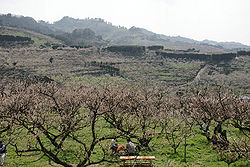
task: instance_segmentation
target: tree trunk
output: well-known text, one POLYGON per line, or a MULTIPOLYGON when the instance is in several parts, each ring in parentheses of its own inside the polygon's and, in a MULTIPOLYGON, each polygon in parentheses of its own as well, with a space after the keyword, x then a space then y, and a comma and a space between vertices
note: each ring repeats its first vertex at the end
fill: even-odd
POLYGON ((185 130, 184 143, 184 162, 186 162, 186 145, 187 147, 186 140, 186 121, 185 124, 185 130))

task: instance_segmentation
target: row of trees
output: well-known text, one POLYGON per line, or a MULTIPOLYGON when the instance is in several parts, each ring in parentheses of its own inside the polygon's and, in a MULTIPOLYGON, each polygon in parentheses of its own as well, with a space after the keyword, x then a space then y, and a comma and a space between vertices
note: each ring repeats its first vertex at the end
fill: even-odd
POLYGON ((123 45, 117 46, 119 45, 113 45, 115 46, 110 46, 106 48, 103 49, 111 52, 113 52, 120 53, 124 55, 125 56, 132 56, 139 57, 143 56, 144 52, 145 54, 146 48, 145 46, 129 45, 123 45))
POLYGON ((217 63, 223 61, 227 62, 232 60, 236 57, 236 53, 228 53, 214 54, 210 54, 192 53, 171 53, 167 52, 157 51, 156 54, 161 56, 165 58, 172 58, 179 59, 177 58, 184 59, 197 60, 210 62, 213 63, 217 63))
POLYGON ((5 47, 9 47, 7 48, 20 45, 23 46, 29 45, 34 43, 33 39, 32 41, 31 38, 27 37, 18 36, 8 35, 0 35, 0 46, 5 47))
POLYGON ((9 13, 9 14, 6 15, 2 14, 0 16, 0 24, 1 26, 5 26, 21 28, 29 30, 40 33, 45 34, 50 34, 57 33, 55 32, 47 27, 47 26, 37 23, 36 20, 31 17, 17 16, 13 15, 9 13))
POLYGON ((32 41, 31 38, 27 37, 18 36, 8 35, 0 35, 0 41, 32 41))
POLYGON ((212 134, 208 130, 212 131, 214 128, 219 126, 227 129, 230 136, 228 149, 217 149, 221 154, 221 160, 225 160, 229 164, 241 158, 249 158, 249 123, 250 119, 249 110, 249 102, 242 99, 234 93, 220 87, 213 89, 199 89, 177 92, 176 95, 171 95, 164 90, 156 88, 145 88, 138 86, 131 86, 127 85, 117 86, 101 86, 97 87, 84 85, 76 86, 64 87, 53 84, 38 84, 32 85, 21 83, 0 88, 0 130, 1 136, 9 140, 9 144, 16 148, 16 153, 20 155, 35 152, 40 152, 56 163, 67 167, 76 166, 86 166, 110 160, 107 153, 108 148, 107 143, 112 139, 122 137, 127 137, 134 138, 143 147, 150 147, 151 140, 156 136, 161 136, 165 138, 171 148, 176 153, 179 146, 190 136, 194 134, 193 130, 199 125, 210 143, 212 134), (93 159, 94 152, 99 151, 98 158, 93 159), (67 155, 71 157, 71 160, 67 159, 67 155), (227 155, 225 159, 223 155, 227 155))
POLYGON ((56 35, 52 35, 52 37, 56 37, 55 38, 60 40, 64 42, 66 45, 73 46, 83 47, 92 45, 93 46, 99 46, 103 45, 107 43, 107 41, 104 41, 100 35, 96 35, 95 32, 88 28, 84 28, 86 29, 76 29, 71 33, 67 33, 56 35))

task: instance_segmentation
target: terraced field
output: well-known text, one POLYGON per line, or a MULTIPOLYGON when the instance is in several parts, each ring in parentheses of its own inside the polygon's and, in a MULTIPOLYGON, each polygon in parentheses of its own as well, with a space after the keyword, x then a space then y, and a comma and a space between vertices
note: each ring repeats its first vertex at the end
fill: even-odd
POLYGON ((0 51, 1 66, 8 69, 22 70, 33 75, 46 76, 60 82, 68 83, 77 81, 88 82, 109 82, 117 81, 118 83, 123 82, 139 82, 147 85, 176 86, 189 85, 195 78, 195 82, 212 83, 225 83, 231 86, 243 88, 249 88, 249 63, 249 56, 242 56, 232 61, 226 63, 222 62, 217 64, 208 63, 204 61, 194 60, 162 58, 151 51, 146 52, 146 54, 140 57, 125 57, 119 54, 105 51, 102 51, 96 47, 77 49, 67 47, 55 50, 49 47, 42 49, 35 47, 27 47, 25 48, 13 48, 11 49, 1 48, 0 51), (199 72, 199 78, 197 81, 197 75, 199 72), (202 68, 202 74, 200 71, 202 68))
MULTIPOLYGON (((71 94, 64 90, 69 84, 68 91, 76 91, 73 88, 79 84, 95 86, 101 89, 97 91, 104 92, 99 86, 104 84, 112 86, 109 93, 113 91, 115 96, 106 101, 112 100, 119 99, 120 95, 115 95, 120 89, 115 90, 115 85, 139 85, 151 91, 151 87, 157 88, 161 88, 162 94, 168 94, 170 101, 174 97, 178 99, 172 103, 166 103, 165 108, 161 111, 167 111, 168 106, 172 106, 168 111, 172 113, 174 111, 184 111, 175 108, 181 96, 170 91, 176 92, 184 87, 193 89, 195 84, 205 84, 222 85, 237 89, 247 97, 250 93, 250 76, 249 72, 250 68, 250 55, 239 56, 229 61, 211 62, 199 60, 180 58, 169 58, 159 55, 154 51, 146 50, 145 54, 138 56, 125 56, 122 54, 108 51, 102 48, 92 47, 78 49, 69 47, 59 47, 55 48, 47 43, 61 43, 49 37, 24 31, 13 29, 4 29, 5 34, 31 37, 36 42, 32 45, 24 47, 0 48, 0 79, 1 91, 3 91, 5 86, 16 81, 27 81, 32 83, 45 82, 55 82, 59 83, 61 91, 65 91, 66 95, 54 96, 61 102, 65 102, 68 106, 79 103, 76 98, 80 93, 71 94), (72 100, 77 103, 67 103, 72 100)), ((249 166, 249 161, 243 158, 234 163, 234 157, 219 157, 218 153, 201 132, 198 124, 195 124, 187 140, 187 162, 183 162, 184 148, 183 136, 186 125, 182 117, 172 118, 170 113, 167 121, 175 127, 181 127, 177 134, 172 135, 173 141, 171 141, 171 137, 164 134, 154 136, 148 147, 141 150, 140 155, 153 155, 157 157, 153 164, 160 167, 165 166, 194 166, 198 167, 207 166, 222 167, 229 163, 233 163, 229 166, 249 166), (175 144, 171 143, 180 141, 178 149, 174 151, 175 144), (181 125, 176 126, 176 122, 181 125)), ((14 128, 13 134, 19 137, 8 136, 8 133, 1 129, 0 137, 10 141, 8 148, 8 155, 5 162, 6 166, 43 166, 47 167, 52 166, 60 166, 50 160, 40 151, 31 154, 23 152, 18 156, 16 153, 17 148, 15 144, 22 146, 31 144, 36 137, 29 133, 29 126, 27 131, 21 128, 20 132, 14 128)), ((74 144, 71 136, 63 146, 63 150, 59 156, 62 160, 75 166, 77 161, 84 157, 81 148, 74 144)), ((99 161, 102 156, 102 148, 105 148, 106 158, 110 161, 100 163, 95 166, 120 166, 119 157, 110 155, 108 146, 110 142, 107 140, 96 147, 91 156, 91 161, 99 161)), ((99 114, 97 120, 96 129, 98 133, 97 137, 118 132, 99 114)), ((56 129, 49 129, 50 132, 57 131, 61 124, 54 120, 43 111, 48 109, 43 108, 34 112, 31 103, 31 110, 27 111, 35 114, 29 118, 22 121, 26 121, 37 116, 37 120, 40 120, 39 110, 44 115, 43 118, 51 118, 50 123, 55 123, 52 127, 56 129)), ((136 101, 141 103, 132 107, 131 111, 140 105, 143 106, 146 101, 149 105, 138 111, 143 111, 154 105, 159 105, 157 100, 155 104, 148 98, 145 92, 145 99, 139 100, 126 100, 125 104, 136 101)), ((236 127, 232 127, 230 121, 224 124, 222 128, 230 130, 230 142, 233 143, 233 139, 243 134, 236 127)), ((92 139, 91 134, 85 133, 91 131, 90 124, 86 124, 86 127, 78 131, 76 136, 79 136, 89 143, 92 139)), ((91 93, 86 95, 86 99, 91 98, 103 99, 96 94, 96 89, 91 89, 91 93)), ((1 107, 13 102, 13 107, 18 99, 28 100, 21 93, 19 98, 0 105, 1 107)), ((159 130, 160 124, 159 119, 167 120, 160 115, 156 115, 159 116, 156 120, 158 127, 148 127, 159 130)), ((211 133, 217 126, 217 121, 212 121, 210 129, 211 133)), ((118 138, 118 143, 125 143, 126 134, 122 138, 118 138)), ((132 122, 125 123, 126 126, 136 122, 132 116, 132 122)), ((49 114, 56 114, 54 107, 49 114)), ((8 127, 8 123, 6 122, 0 126, 8 127)), ((44 96, 38 104, 39 105, 44 102, 44 96)), ((66 114, 74 107, 65 110, 66 114)), ((120 107, 117 112, 123 109, 127 107, 120 107)), ((241 111, 248 111, 243 106, 241 111)), ((152 117, 149 116, 147 121, 150 122, 152 117)), ((140 130, 136 133, 140 134, 144 130, 140 130)), ((96 107, 94 102, 91 109, 96 107)), ((105 99, 110 96, 104 94, 105 99)), ((31 96, 30 101, 36 99, 31 96)), ((212 105, 208 104, 217 108, 217 104, 212 105)), ((85 102, 89 105, 91 100, 85 102)), ((231 103, 227 106, 230 110, 231 103)), ((47 146, 48 140, 44 139, 47 146)), ((139 94, 133 94, 130 98, 139 94)), ((78 114, 74 120, 78 120, 78 114)), ((136 136, 132 140, 137 141, 136 136)), ((3 107, 5 110, 12 109, 3 107)), ((131 90, 131 94, 136 92, 131 90)), ((25 96, 30 93, 25 92, 25 96)), ((21 101, 20 104, 26 104, 21 101)), ((5 111, 0 113, 4 115, 5 111)), ((0 117, 2 120, 6 117, 0 117)), ((214 102, 215 98, 210 101, 214 102)), ((44 89, 48 89, 45 85, 44 89)), ((24 110, 27 109, 25 105, 24 110)))

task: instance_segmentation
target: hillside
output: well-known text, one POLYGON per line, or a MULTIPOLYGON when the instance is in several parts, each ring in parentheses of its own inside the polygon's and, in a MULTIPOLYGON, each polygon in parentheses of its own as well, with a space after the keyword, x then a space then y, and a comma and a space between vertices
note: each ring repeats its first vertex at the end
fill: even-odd
POLYGON ((115 26, 110 23, 106 22, 102 19, 96 18, 98 19, 76 19, 68 17, 63 17, 62 19, 52 24, 47 25, 53 29, 59 29, 68 32, 72 32, 76 28, 89 28, 93 30, 97 35, 101 35, 104 40, 108 40, 111 44, 120 45, 143 45, 147 46, 152 45, 162 45, 166 48, 175 49, 179 50, 180 49, 185 49, 194 48, 203 52, 224 52, 224 49, 216 46, 199 44, 198 41, 190 43, 191 40, 187 40, 187 38, 177 37, 170 37, 162 35, 157 34, 144 29, 133 27, 129 29, 125 28, 126 27, 115 26))
POLYGON ((207 44, 215 46, 219 46, 218 47, 220 46, 226 49, 233 49, 242 48, 246 48, 250 49, 250 47, 246 45, 240 44, 242 43, 234 42, 219 42, 208 40, 202 40, 204 41, 200 41, 202 42, 200 43, 207 44))
MULTIPOLYGON (((0 27, 1 35, 10 35, 30 38, 34 43, 26 46, 13 44, 8 46, 15 46, 11 48, 0 47, 1 61, 2 69, 1 74, 3 74, 2 83, 6 83, 9 78, 13 79, 24 78, 31 76, 47 76, 61 82, 69 83, 77 79, 86 82, 102 82, 108 78, 108 80, 120 82, 140 82, 151 85, 171 86, 186 85, 196 79, 199 72, 199 81, 213 83, 224 82, 234 87, 248 88, 249 79, 249 52, 242 51, 237 54, 233 53, 213 54, 204 54, 195 49, 183 50, 178 50, 164 49, 160 47, 155 50, 151 47, 135 46, 110 46, 101 48, 94 46, 105 44, 101 37, 96 35, 91 29, 77 29, 70 33, 63 34, 69 41, 68 45, 84 45, 88 40, 97 42, 93 47, 78 48, 78 49, 65 46, 59 41, 49 36, 22 29, 10 27, 0 27)), ((139 29, 134 27, 128 31, 140 32, 144 30, 144 34, 151 34, 147 30, 139 29)))
POLYGON ((13 27, 0 26, 0 34, 3 35, 9 35, 16 36, 27 37, 31 38, 34 42, 33 46, 38 46, 46 44, 59 44, 62 42, 56 39, 49 36, 34 32, 35 31, 30 31, 25 29, 13 27))
POLYGON ((17 16, 9 14, 5 15, 0 15, 0 25, 5 26, 20 28, 33 31, 36 32, 44 34, 53 34, 56 32, 54 31, 53 31, 49 28, 46 26, 40 24, 35 20, 31 17, 17 16))
POLYGON ((119 26, 115 26, 110 23, 106 22, 102 19, 98 18, 94 19, 75 19, 67 16, 52 24, 46 24, 50 27, 54 29, 59 29, 63 31, 70 32, 77 28, 89 28, 96 32, 96 34, 101 35, 104 39, 109 41, 113 44, 124 45, 147 45, 145 46, 152 45, 162 45, 167 48, 180 50, 178 49, 185 49, 194 48, 203 52, 220 52, 231 51, 237 48, 250 48, 250 47, 239 43, 235 43, 231 42, 230 44, 225 42, 225 43, 210 44, 203 41, 202 42, 179 36, 173 37, 155 33, 142 28, 132 27, 129 29, 119 26))
POLYGON ((59 39, 62 41, 67 45, 72 46, 72 45, 77 46, 85 46, 83 47, 90 46, 97 46, 99 47, 103 45, 106 45, 108 42, 102 39, 102 36, 98 35, 98 37, 95 33, 95 32, 88 28, 84 28, 86 29, 76 29, 71 33, 67 33, 56 35, 55 34, 55 38, 59 39))
POLYGON ((234 54, 210 55, 202 54, 198 54, 194 52, 173 52, 165 50, 159 51, 155 51, 147 49, 144 51, 142 47, 138 47, 138 55, 132 54, 126 50, 134 50, 133 53, 137 51, 136 47, 132 48, 129 46, 117 47, 110 47, 101 49, 96 47, 82 48, 60 47, 56 49, 49 47, 41 49, 37 47, 18 48, 12 49, 0 48, 0 62, 3 77, 0 81, 0 85, 21 78, 25 78, 31 76, 46 76, 60 83, 67 84, 71 84, 76 82, 96 84, 105 83, 109 84, 130 83, 136 83, 150 86, 157 85, 161 87, 173 87, 186 86, 194 82, 202 84, 211 83, 225 84, 231 87, 235 87, 245 89, 249 89, 249 53, 240 55, 236 59, 234 54))
MULTIPOLYGON (((124 27, 120 26, 116 26, 112 25, 112 23, 104 21, 103 19, 99 18, 91 19, 93 18, 80 19, 76 19, 66 16, 60 20, 50 24, 44 21, 36 22, 32 17, 15 16, 9 14, 5 15, 0 15, 0 25, 15 27, 26 29, 44 34, 50 34, 54 36, 72 32, 76 29, 89 29, 93 31, 97 36, 101 36, 104 41, 109 41, 111 45, 142 45, 146 46, 153 45, 161 45, 168 49, 181 50, 186 50, 192 48, 194 48, 202 53, 217 53, 230 52, 239 50, 244 49, 249 49, 250 47, 240 43, 232 42, 218 42, 206 40, 202 41, 198 41, 191 39, 183 37, 177 36, 167 36, 162 34, 158 34, 147 30, 142 28, 132 27, 128 29, 124 27)), ((90 45, 97 42, 93 41, 89 41, 90 45)))

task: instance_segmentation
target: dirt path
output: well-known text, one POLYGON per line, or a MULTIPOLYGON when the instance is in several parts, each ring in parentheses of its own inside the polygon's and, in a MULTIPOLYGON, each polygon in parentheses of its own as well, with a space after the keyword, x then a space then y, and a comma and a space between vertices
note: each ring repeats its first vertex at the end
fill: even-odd
POLYGON ((205 71, 206 73, 206 71, 209 67, 209 66, 207 63, 203 68, 202 67, 192 81, 189 82, 183 85, 180 85, 181 87, 191 85, 197 82, 199 82, 201 76, 205 71))
POLYGON ((201 68, 199 72, 198 72, 196 76, 193 80, 192 82, 191 80, 191 83, 199 81, 200 79, 201 74, 202 74, 208 69, 209 65, 207 64, 202 68, 201 68))

